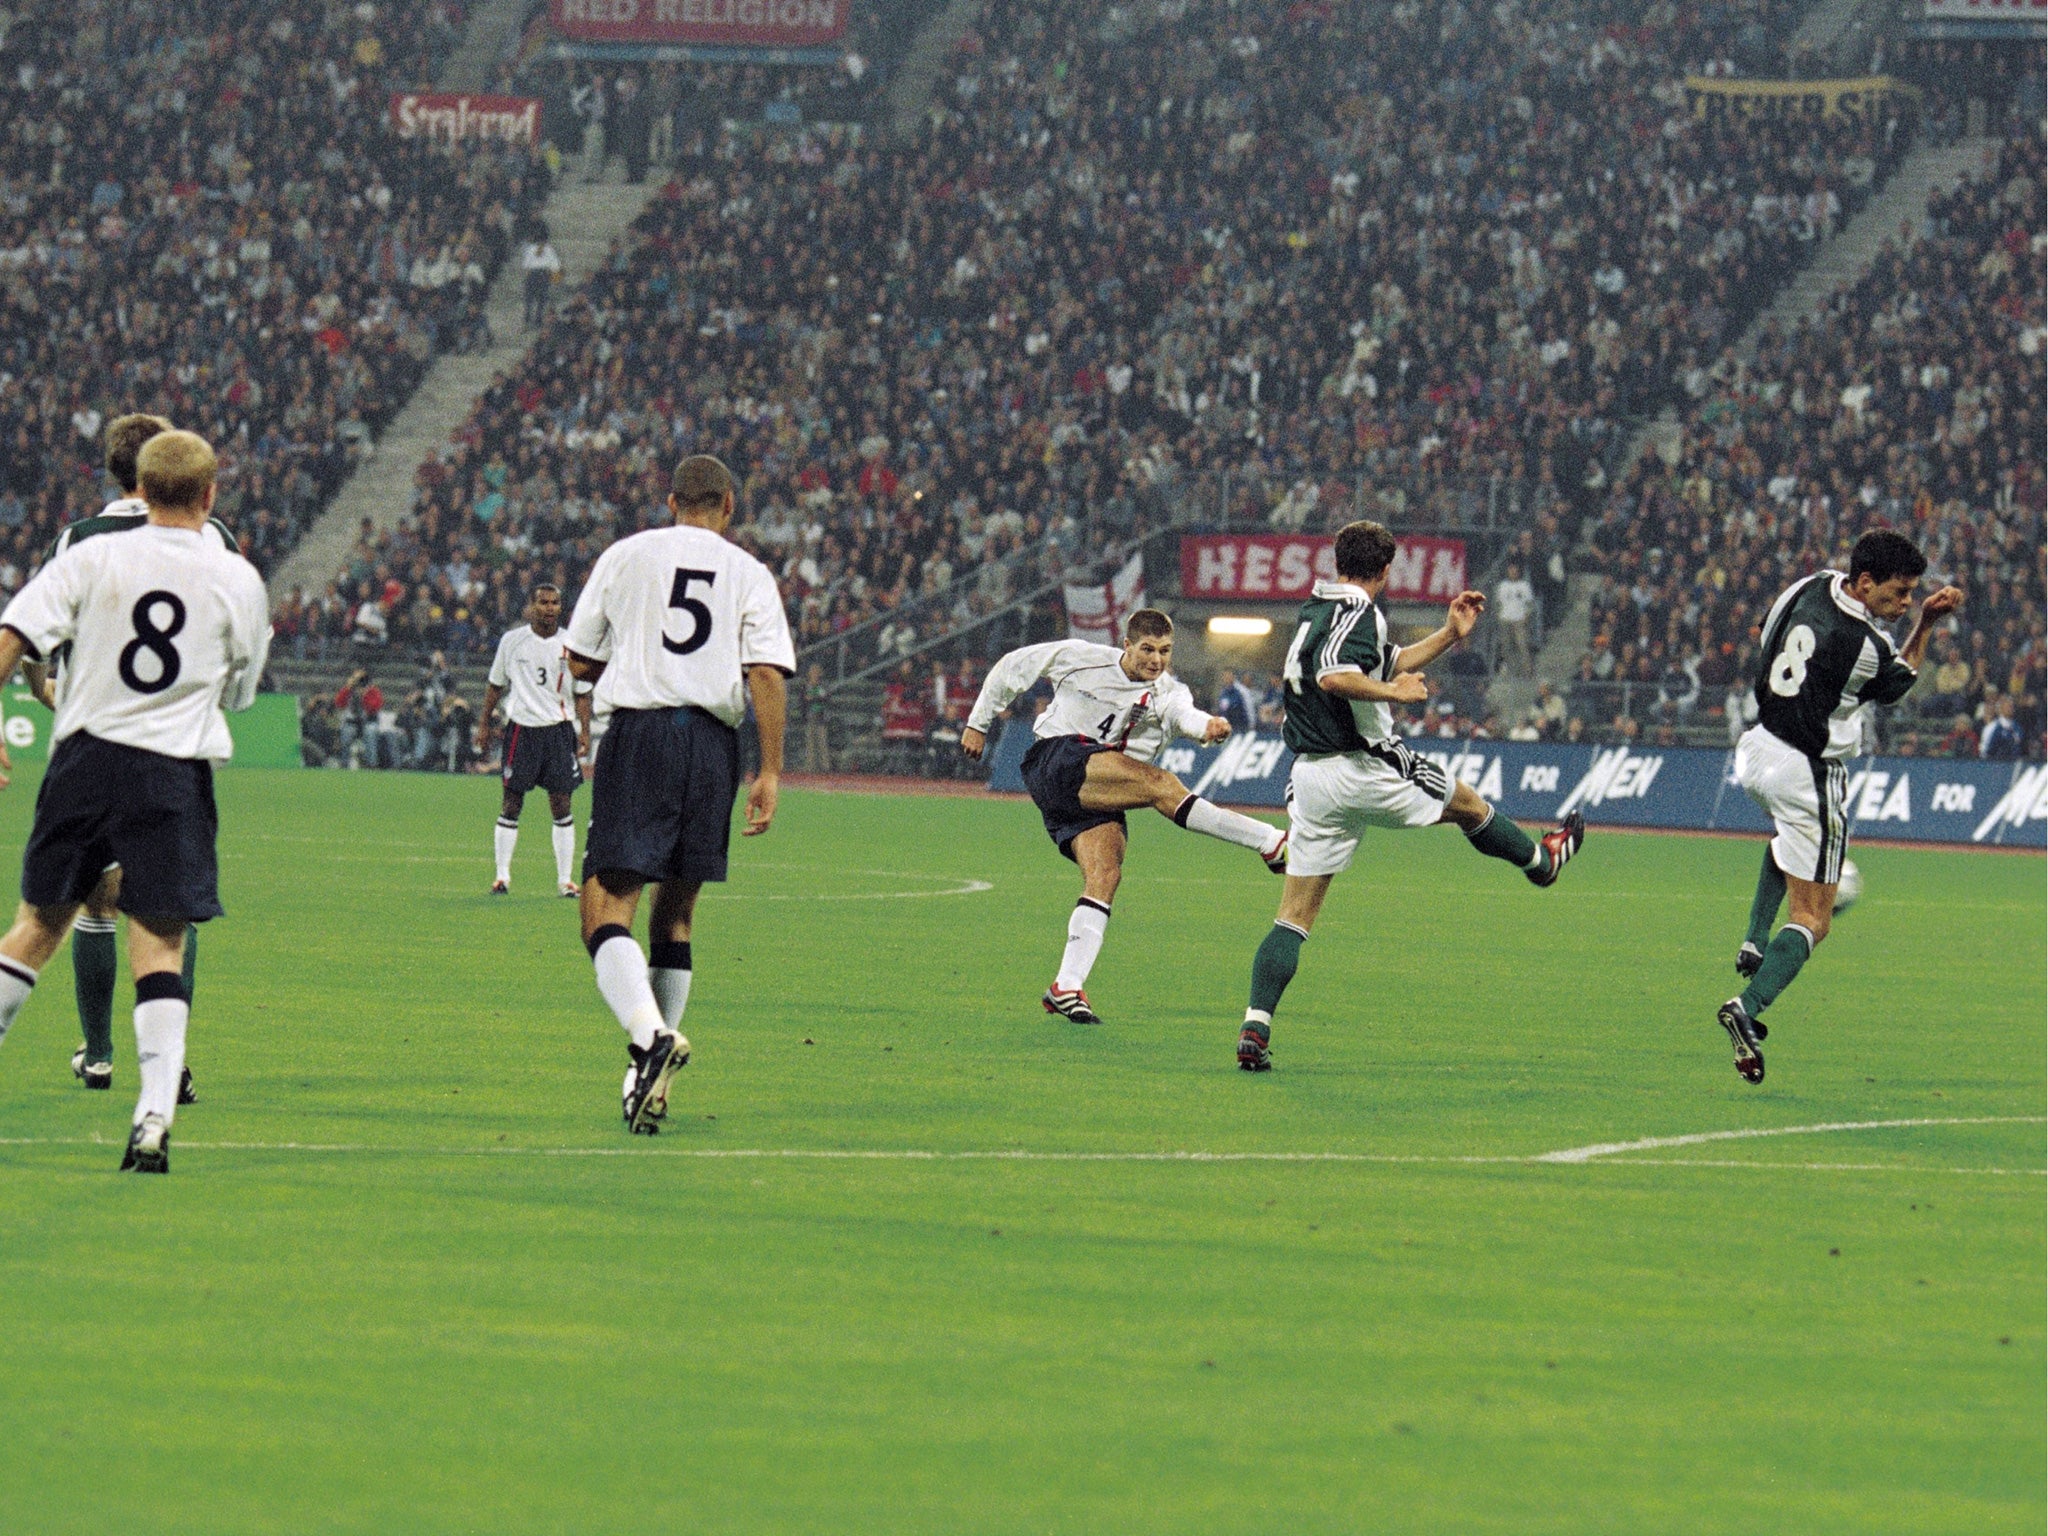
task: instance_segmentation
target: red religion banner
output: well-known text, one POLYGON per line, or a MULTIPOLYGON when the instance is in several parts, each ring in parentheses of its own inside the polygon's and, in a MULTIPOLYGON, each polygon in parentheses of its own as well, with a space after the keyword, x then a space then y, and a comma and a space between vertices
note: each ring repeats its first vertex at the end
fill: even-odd
POLYGON ((534 98, 508 96, 409 92, 392 94, 389 104, 390 126, 400 137, 426 136, 453 142, 468 140, 494 140, 531 145, 538 140, 541 102, 534 98))
MULTIPOLYGON (((1332 536, 1259 534, 1184 536, 1181 542, 1181 588, 1183 598, 1299 601, 1308 597, 1315 581, 1335 579, 1334 540, 1332 536)), ((1466 547, 1462 539, 1399 534, 1384 601, 1447 602, 1465 587, 1466 547)))
POLYGON ((550 0, 551 22, 558 35, 572 42, 733 45, 788 49, 817 47, 838 41, 846 32, 848 0, 550 0))

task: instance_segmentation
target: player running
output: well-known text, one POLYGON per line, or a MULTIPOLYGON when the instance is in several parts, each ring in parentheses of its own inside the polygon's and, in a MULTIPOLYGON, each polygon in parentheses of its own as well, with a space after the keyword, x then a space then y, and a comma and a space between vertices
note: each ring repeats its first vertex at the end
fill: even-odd
POLYGON ((766 833, 775 814, 782 763, 787 679, 795 671, 793 644, 773 577, 759 561, 722 537, 736 508, 732 476, 719 459, 694 454, 677 465, 667 503, 676 525, 644 531, 614 544, 600 556, 579 598, 567 635, 572 673, 595 684, 595 707, 610 714, 595 766, 581 896, 582 933, 602 995, 629 1036, 630 1065, 621 1093, 624 1121, 635 1134, 655 1134, 666 1111, 669 1081, 690 1056, 680 1027, 692 980, 691 922, 701 884, 726 879, 731 818, 741 766, 737 730, 752 699, 762 763, 747 798, 745 836, 766 833), (630 933, 643 886, 656 883, 648 954, 644 956, 630 933))
POLYGON ((1465 590, 1450 603, 1445 625, 1413 646, 1396 646, 1378 603, 1397 547, 1393 535, 1377 522, 1347 524, 1335 537, 1336 582, 1317 582, 1286 655, 1284 739, 1295 755, 1288 788, 1292 846, 1279 914, 1254 958, 1250 997, 1238 1043, 1238 1066, 1253 1073, 1271 1069, 1270 1034, 1272 1019, 1335 875, 1348 868, 1366 828, 1455 824, 1480 853, 1510 862, 1539 887, 1550 887, 1584 842, 1584 819, 1576 812, 1538 842, 1436 764, 1414 753, 1395 732, 1390 704, 1422 702, 1429 693, 1420 671, 1469 636, 1485 606, 1484 594, 1465 590))
MULTIPOLYGON (((112 1087, 112 1015, 117 975, 116 916, 121 877, 119 865, 110 866, 87 897, 72 934, 74 989, 83 1038, 70 1063, 75 1077, 88 1090, 106 1090, 112 1087)), ((105 428, 105 469, 123 493, 96 514, 61 529, 47 557, 53 559, 83 539, 140 528, 147 523, 147 505, 138 494, 137 454, 149 439, 171 429, 171 423, 158 416, 136 413, 115 418, 105 428)), ((54 712, 58 706, 69 645, 61 645, 46 661, 24 660, 23 677, 38 700, 54 712)), ((187 928, 182 973, 188 1004, 196 993, 197 927, 187 928)), ((223 551, 238 551, 238 542, 220 518, 208 517, 204 537, 223 551)), ((188 1067, 181 1074, 178 1101, 181 1105, 197 1102, 191 1073, 188 1067)))
POLYGON ((1947 585, 1927 597, 1903 647, 1896 650, 1880 624, 1894 623, 1907 612, 1927 561, 1915 545, 1899 532, 1866 532, 1853 546, 1847 575, 1828 568, 1795 583, 1779 596, 1762 623, 1759 674, 1754 688, 1759 720, 1740 738, 1733 763, 1737 782, 1772 818, 1776 834, 1766 846, 1747 931, 1735 963, 1748 986, 1718 1009, 1718 1019, 1733 1044, 1735 1069, 1750 1084, 1765 1076, 1762 1014, 1791 983, 1829 930, 1847 839, 1845 760, 1855 753, 1861 732, 1853 717, 1864 704, 1893 704, 1910 690, 1936 622, 1962 605, 1963 592, 1947 585), (1771 930, 1789 889, 1791 918, 1773 937, 1771 930))
POLYGON ((1033 726, 1036 739, 1022 761, 1023 778, 1053 843, 1082 870, 1084 890, 1069 919, 1065 947, 1056 978, 1041 1000, 1046 1011, 1086 1025, 1101 1023, 1085 996, 1085 982, 1102 946, 1126 852, 1126 811, 1149 806, 1181 827, 1256 850, 1275 873, 1286 869, 1287 833, 1265 823, 1215 806, 1151 761, 1168 740, 1181 735, 1212 745, 1232 734, 1228 722, 1197 709, 1189 689, 1170 674, 1173 622, 1159 610, 1140 609, 1127 620, 1124 649, 1074 639, 1026 647, 1005 655, 989 673, 961 736, 962 752, 979 760, 995 717, 1040 678, 1051 678, 1055 697, 1033 726))
POLYGON ((502 635, 489 672, 485 697, 476 730, 479 755, 489 755, 496 709, 503 697, 509 724, 502 768, 503 799, 494 837, 496 875, 491 894, 507 895, 524 798, 537 785, 548 794, 559 895, 573 899, 580 893, 572 877, 575 837, 571 797, 583 778, 578 759, 589 751, 590 693, 569 676, 566 644, 560 636, 561 591, 554 583, 536 585, 528 607, 528 623, 502 635))
POLYGON ((230 758, 232 743, 222 711, 253 704, 271 637, 264 586, 252 565, 206 536, 215 490, 215 456, 203 438, 171 430, 150 438, 137 457, 148 522, 123 537, 82 540, 48 563, 0 613, 0 674, 70 646, 49 758, 23 859, 22 900, 12 927, 0 941, 0 1037, 5 1033, 105 869, 122 866, 118 908, 128 914, 141 1087, 122 1169, 166 1173, 189 1017, 189 999, 180 973, 188 925, 220 916, 212 763, 230 758))

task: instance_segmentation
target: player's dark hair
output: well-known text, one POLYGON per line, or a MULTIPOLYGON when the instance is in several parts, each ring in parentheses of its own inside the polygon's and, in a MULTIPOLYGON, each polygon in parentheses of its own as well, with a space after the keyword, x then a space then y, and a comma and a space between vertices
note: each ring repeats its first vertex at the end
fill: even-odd
POLYGON ((672 491, 677 501, 684 510, 718 506, 726 495, 734 490, 734 479, 729 469, 715 456, 699 454, 686 457, 678 463, 672 478, 672 491))
POLYGON ((124 492, 133 496, 139 486, 137 460, 141 447, 151 438, 172 429, 172 424, 160 416, 137 413, 115 417, 105 428, 105 468, 124 492))
POLYGON ((1174 627, 1170 616, 1159 610, 1147 608, 1137 610, 1130 615, 1126 622, 1125 631, 1126 643, 1133 643, 1142 638, 1164 638, 1173 635, 1174 627))
POLYGON ((1901 576, 1916 578, 1924 573, 1928 563, 1926 558, 1910 539, 1896 531, 1880 529, 1867 532, 1858 539, 1851 553, 1849 575, 1851 583, 1867 572, 1880 584, 1901 576))
POLYGON ((1361 520, 1347 525, 1336 534, 1334 552, 1336 571, 1340 578, 1374 580, 1387 569, 1397 550, 1395 538, 1387 528, 1373 521, 1361 520))

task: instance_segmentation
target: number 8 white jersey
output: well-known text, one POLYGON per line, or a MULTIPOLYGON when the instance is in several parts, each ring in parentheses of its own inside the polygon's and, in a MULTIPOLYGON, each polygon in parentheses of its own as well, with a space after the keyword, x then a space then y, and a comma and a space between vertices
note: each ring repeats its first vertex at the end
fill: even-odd
POLYGON ((0 613, 0 626, 15 629, 38 660, 70 641, 67 681, 53 727, 57 742, 79 732, 174 758, 226 761, 233 747, 222 709, 246 709, 253 701, 267 657, 270 629, 264 584, 252 565, 208 532, 149 524, 117 537, 85 539, 53 558, 0 613))
POLYGON ((578 600, 566 636, 570 651, 607 664, 592 701, 598 710, 648 710, 695 705, 734 727, 745 717, 746 697, 743 668, 762 663, 793 674, 796 656, 774 578, 760 561, 708 528, 680 525, 643 531, 612 545, 598 559, 578 600))

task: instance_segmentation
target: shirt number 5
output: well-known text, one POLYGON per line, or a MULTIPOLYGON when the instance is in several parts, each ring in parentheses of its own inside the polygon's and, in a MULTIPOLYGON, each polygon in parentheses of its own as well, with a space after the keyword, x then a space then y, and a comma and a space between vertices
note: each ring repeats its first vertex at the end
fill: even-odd
POLYGON ((675 572, 668 606, 681 611, 690 617, 693 624, 689 634, 681 640, 671 639, 664 629, 661 637, 663 648, 674 655, 689 655, 702 648, 711 638, 713 621, 712 614, 706 603, 690 596, 689 589, 693 582, 701 581, 709 586, 715 583, 716 572, 679 567, 675 572))

